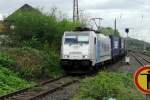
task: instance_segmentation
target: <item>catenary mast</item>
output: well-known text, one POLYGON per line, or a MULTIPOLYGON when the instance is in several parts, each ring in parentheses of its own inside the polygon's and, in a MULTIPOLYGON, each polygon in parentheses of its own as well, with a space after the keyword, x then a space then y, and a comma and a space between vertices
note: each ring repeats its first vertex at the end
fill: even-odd
POLYGON ((75 21, 79 21, 79 13, 78 0, 73 0, 73 19, 74 23, 75 21))

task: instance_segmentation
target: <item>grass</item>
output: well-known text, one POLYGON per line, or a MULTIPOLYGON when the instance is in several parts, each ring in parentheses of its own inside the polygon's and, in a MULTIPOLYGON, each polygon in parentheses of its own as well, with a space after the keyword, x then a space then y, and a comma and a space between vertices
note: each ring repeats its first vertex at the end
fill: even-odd
POLYGON ((4 68, 4 67, 0 65, 0 96, 13 92, 17 90, 19 90, 25 88, 30 87, 34 85, 34 83, 30 83, 25 80, 22 79, 17 76, 17 74, 16 74, 8 69, 9 68, 4 68))
POLYGON ((98 99, 103 98, 103 100, 108 100, 110 98, 116 98, 118 100, 143 100, 143 96, 136 88, 134 84, 133 80, 131 76, 128 76, 124 74, 119 73, 107 72, 100 72, 97 76, 84 79, 81 83, 81 85, 78 94, 71 99, 74 100, 94 100, 98 99))
MULTIPOLYGON (((0 96, 9 93, 28 87, 31 87, 36 84, 34 83, 30 83, 24 79, 31 80, 39 80, 52 77, 55 78, 59 77, 63 75, 63 72, 59 66, 59 56, 54 53, 56 52, 52 52, 48 54, 45 52, 40 51, 36 49, 28 48, 4 48, 0 50, 0 96)), ((38 88, 37 90, 39 90, 38 88)))
POLYGON ((54 44, 53 46, 51 45, 52 46, 46 45, 45 45, 43 49, 45 55, 51 64, 52 66, 53 67, 49 68, 49 70, 50 68, 49 73, 51 73, 51 75, 55 78, 62 76, 64 73, 60 65, 60 57, 59 52, 61 52, 57 49, 56 48, 54 44))

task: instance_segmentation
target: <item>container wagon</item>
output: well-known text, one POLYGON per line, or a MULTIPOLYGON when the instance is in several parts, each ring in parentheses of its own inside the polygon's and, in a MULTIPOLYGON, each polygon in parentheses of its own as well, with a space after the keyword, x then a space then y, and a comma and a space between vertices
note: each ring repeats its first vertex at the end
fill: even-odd
POLYGON ((124 51, 126 51, 125 44, 125 39, 124 38, 120 38, 119 43, 120 53, 120 57, 124 57, 126 52, 124 51))
POLYGON ((120 51, 119 45, 120 37, 115 36, 111 35, 113 36, 110 36, 111 42, 111 49, 112 61, 117 61, 115 60, 119 59, 120 51))

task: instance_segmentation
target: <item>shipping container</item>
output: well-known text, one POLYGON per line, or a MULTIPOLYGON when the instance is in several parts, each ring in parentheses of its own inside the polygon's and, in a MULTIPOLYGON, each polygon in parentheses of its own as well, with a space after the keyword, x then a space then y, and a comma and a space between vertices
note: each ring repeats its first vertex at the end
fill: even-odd
POLYGON ((110 36, 111 42, 111 51, 112 57, 113 59, 117 59, 118 58, 120 54, 120 50, 119 45, 120 37, 115 36, 111 35, 113 36, 110 36))
POLYGON ((120 38, 119 44, 120 52, 120 56, 124 56, 125 54, 125 39, 124 38, 120 38))

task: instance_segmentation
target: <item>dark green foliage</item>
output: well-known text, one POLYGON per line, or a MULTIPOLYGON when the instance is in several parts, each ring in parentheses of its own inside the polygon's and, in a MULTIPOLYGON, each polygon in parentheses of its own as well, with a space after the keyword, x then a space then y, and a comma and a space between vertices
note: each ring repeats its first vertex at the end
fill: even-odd
POLYGON ((60 62, 60 58, 59 51, 56 47, 55 44, 51 45, 50 45, 47 43, 45 43, 43 49, 44 53, 47 58, 47 60, 49 60, 52 65, 53 66, 49 68, 49 72, 52 76, 57 77, 62 76, 63 72, 62 68, 61 70, 60 62))
POLYGON ((102 27, 100 31, 101 33, 109 36, 111 35, 120 36, 120 32, 119 34, 118 30, 116 30, 116 34, 114 31, 115 30, 110 27, 105 27, 107 28, 102 27))
POLYGON ((38 37, 37 39, 34 35, 31 40, 27 41, 24 41, 23 43, 23 47, 27 47, 34 48, 40 50, 43 48, 43 44, 45 43, 41 43, 38 39, 38 37))
POLYGON ((100 97, 104 99, 104 100, 108 100, 108 98, 116 98, 118 100, 143 100, 143 97, 141 93, 136 89, 133 81, 132 76, 128 76, 124 74, 109 72, 100 72, 97 76, 89 78, 83 80, 81 84, 80 90, 77 96, 74 97, 73 100, 95 100, 99 98, 100 100, 100 97))
MULTIPOLYGON (((60 46, 61 40, 61 38, 65 30, 66 31, 73 30, 75 27, 80 25, 80 23, 74 23, 66 19, 60 20, 55 17, 54 14, 50 15, 43 14, 35 11, 19 11, 14 14, 10 16, 7 18, 7 22, 10 23, 15 26, 14 30, 11 30, 10 36, 13 40, 15 44, 13 45, 19 45, 24 41, 29 41, 34 38, 33 37, 37 39, 38 42, 44 43, 45 41, 49 43, 50 44, 54 43, 60 46)), ((54 13, 56 13, 55 11, 54 13)))
POLYGON ((13 49, 3 50, 5 52, 13 59, 16 61, 17 65, 15 70, 19 71, 21 76, 25 77, 26 78, 37 78, 43 76, 43 77, 47 77, 51 76, 56 77, 60 76, 64 73, 59 65, 59 56, 62 34, 63 36, 64 31, 69 31, 74 30, 74 28, 79 26, 82 24, 78 22, 73 22, 67 19, 63 18, 64 19, 60 19, 55 15, 59 15, 57 13, 57 9, 52 9, 52 11, 48 14, 44 14, 39 12, 39 11, 34 10, 28 11, 30 10, 23 10, 18 11, 7 18, 7 23, 8 23, 15 26, 14 29, 10 30, 10 33, 8 34, 12 41, 10 45, 14 47, 13 49))
POLYGON ((146 42, 135 39, 132 38, 128 38, 128 40, 126 39, 128 44, 127 45, 128 47, 127 48, 128 50, 139 51, 143 51, 144 49, 144 45, 145 43, 145 47, 149 47, 150 45, 150 43, 146 43, 146 42))
POLYGON ((10 59, 10 58, 7 54, 3 53, 0 53, 0 64, 1 66, 5 66, 9 68, 11 68, 16 65, 16 62, 14 60, 10 59))
POLYGON ((74 28, 79 26, 82 25, 78 22, 75 22, 75 23, 67 19, 60 19, 56 18, 57 13, 55 9, 49 14, 50 15, 46 14, 40 13, 36 11, 18 11, 12 15, 7 18, 7 22, 16 27, 12 31, 11 29, 9 36, 12 40, 12 42, 11 46, 16 47, 18 47, 16 49, 11 49, 7 51, 8 55, 12 57, 17 63, 17 70, 19 69, 21 76, 30 78, 35 77, 39 77, 44 76, 42 77, 50 76, 57 77, 62 75, 64 73, 59 65, 59 52, 61 43, 61 39, 64 32, 65 31, 69 31, 74 30, 74 28), (22 47, 29 48, 31 50, 17 49, 18 48, 22 47), (35 48, 33 49, 31 49, 31 48, 35 48))
POLYGON ((13 20, 13 23, 11 23, 15 26, 15 30, 14 28, 12 36, 13 37, 19 41, 29 40, 34 36, 42 38, 40 39, 44 39, 48 37, 49 37, 49 41, 54 38, 55 27, 54 29, 55 26, 56 28, 57 22, 55 17, 43 15, 43 14, 32 11, 18 11, 18 12, 11 16, 7 19, 10 24, 13 20))

